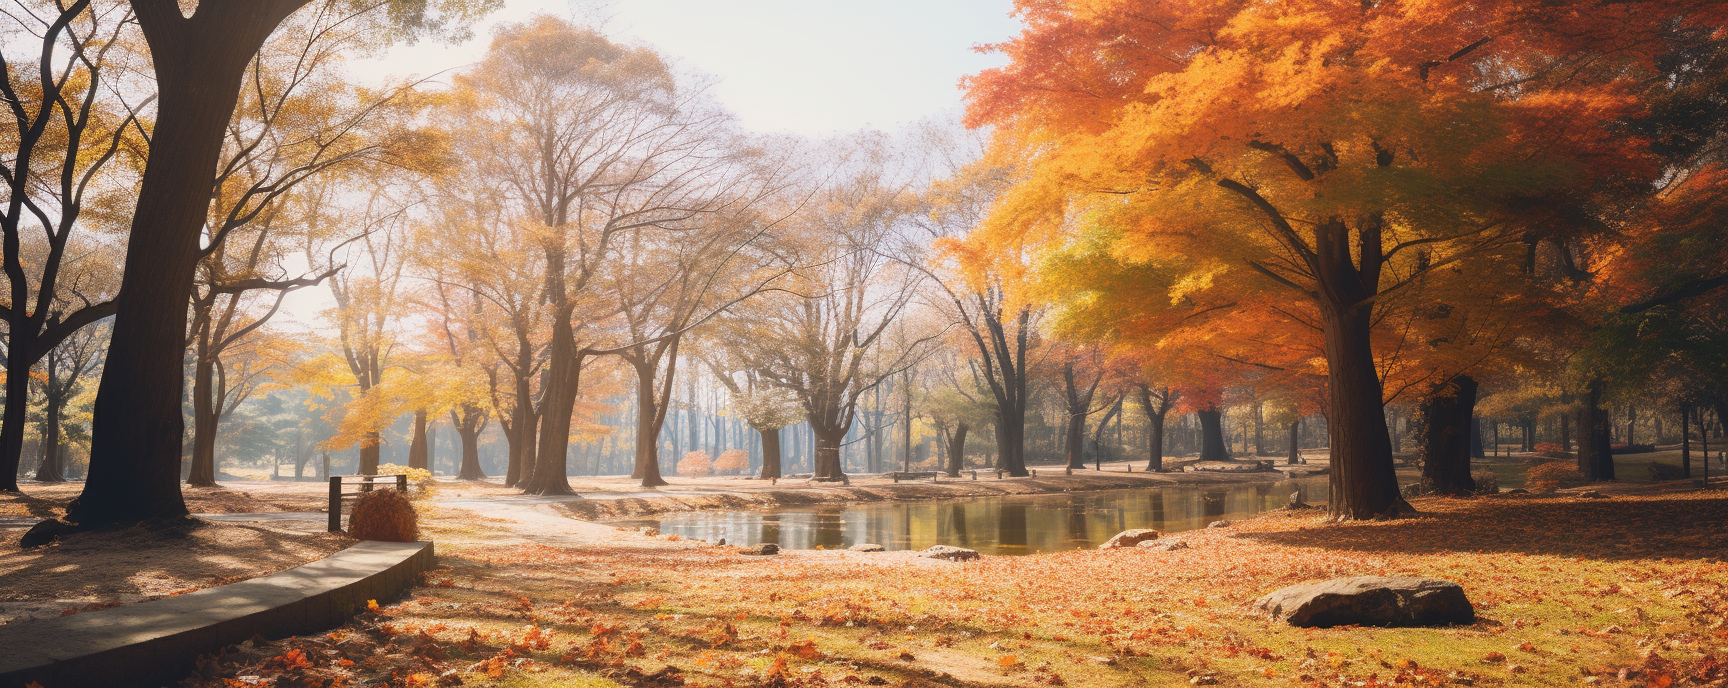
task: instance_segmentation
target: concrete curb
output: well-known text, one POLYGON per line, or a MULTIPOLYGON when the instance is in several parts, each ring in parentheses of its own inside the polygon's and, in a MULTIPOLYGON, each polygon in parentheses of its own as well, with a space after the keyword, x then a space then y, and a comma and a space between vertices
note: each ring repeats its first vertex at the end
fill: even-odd
POLYGON ((175 685, 192 671, 197 657, 257 636, 277 638, 329 629, 366 609, 367 601, 392 599, 413 585, 418 574, 433 567, 432 542, 401 543, 365 541, 323 559, 265 577, 111 609, 0 626, 0 688, 23 688, 33 681, 46 688, 175 685))

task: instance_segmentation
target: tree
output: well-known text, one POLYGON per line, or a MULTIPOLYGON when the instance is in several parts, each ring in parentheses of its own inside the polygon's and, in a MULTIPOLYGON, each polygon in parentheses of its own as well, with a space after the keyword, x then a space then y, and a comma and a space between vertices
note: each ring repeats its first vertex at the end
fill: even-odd
POLYGON ((939 335, 910 336, 879 353, 892 326, 904 316, 916 297, 922 274, 879 250, 892 242, 901 211, 899 189, 887 183, 880 158, 846 161, 848 175, 821 188, 799 214, 789 220, 789 233, 802 241, 781 251, 782 267, 799 270, 784 286, 785 292, 756 298, 742 314, 754 327, 740 354, 767 384, 786 390, 800 402, 816 442, 814 477, 819 480, 846 480, 840 460, 840 445, 856 418, 859 396, 926 356, 939 335))
POLYGON ((14 127, 5 137, 13 153, 2 170, 8 198, 0 216, 4 247, 0 262, 8 283, 0 313, 6 324, 6 380, 4 410, 0 417, 0 491, 16 492, 32 367, 81 328, 115 313, 113 297, 118 275, 112 270, 113 246, 77 233, 93 224, 83 213, 87 203, 96 210, 95 224, 103 224, 108 185, 124 189, 135 177, 132 163, 141 157, 137 112, 143 104, 128 105, 109 94, 122 90, 127 57, 123 39, 135 25, 124 6, 82 0, 68 4, 24 4, 18 13, 8 13, 27 33, 40 35, 38 61, 0 60, 0 95, 8 104, 14 127), (25 231, 34 223, 41 233, 25 231))
POLYGON ((48 352, 44 359, 43 372, 36 380, 41 392, 44 414, 42 440, 42 457, 35 478, 39 482, 63 482, 66 478, 64 427, 66 423, 66 409, 72 399, 83 391, 83 383, 89 374, 101 365, 107 342, 106 328, 99 322, 79 330, 48 352))
MULTIPOLYGON (((90 472, 85 489, 66 519, 85 527, 115 525, 186 514, 178 485, 183 423, 178 403, 184 389, 181 368, 187 320, 185 309, 202 249, 200 245, 227 126, 235 110, 246 70, 273 30, 312 0, 263 0, 241 3, 199 2, 189 16, 177 0, 132 0, 131 5, 151 54, 158 95, 150 136, 150 155, 144 168, 128 239, 123 282, 117 295, 113 339, 96 400, 90 472)), ((387 0, 377 3, 331 0, 319 4, 318 11, 353 14, 377 22, 374 36, 381 40, 410 39, 468 19, 498 4, 490 0, 387 0)))
POLYGON ((355 391, 344 425, 359 432, 359 474, 375 476, 380 457, 381 431, 395 420, 397 405, 383 386, 397 338, 395 328, 406 302, 402 281, 408 235, 402 225, 407 221, 404 214, 413 201, 397 197, 407 190, 391 184, 389 179, 377 179, 360 207, 347 216, 337 215, 320 221, 360 226, 359 236, 343 248, 348 254, 343 270, 332 275, 328 283, 337 307, 331 311, 338 328, 338 343, 355 391))
POLYGON ((1263 12, 1258 5, 1168 4, 1149 9, 1124 1, 1083 5, 1029 4, 1026 34, 1000 47, 1012 63, 969 80, 970 123, 997 125, 1003 154, 1025 157, 1028 179, 999 203, 985 234, 993 245, 1011 248, 1052 243, 1078 229, 1107 225, 1121 234, 1116 253, 1144 259, 1173 256, 1192 280, 1282 292, 1286 303, 1314 310, 1325 356, 1334 518, 1367 518, 1405 511, 1394 477, 1373 337, 1377 304, 1441 268, 1534 237, 1556 243, 1586 231, 1602 191, 1638 186, 1652 170, 1636 142, 1601 132, 1636 111, 1636 103, 1607 95, 1652 77, 1650 54, 1676 25, 1718 27, 1722 8, 1694 2, 1662 2, 1610 13, 1580 12, 1560 18, 1511 1, 1435 8, 1378 2, 1348 7, 1311 2, 1263 12))

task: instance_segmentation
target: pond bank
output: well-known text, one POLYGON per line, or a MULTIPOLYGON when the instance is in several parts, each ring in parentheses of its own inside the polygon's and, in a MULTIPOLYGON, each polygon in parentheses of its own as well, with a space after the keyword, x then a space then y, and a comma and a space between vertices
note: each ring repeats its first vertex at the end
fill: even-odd
MULTIPOLYGON (((625 520, 683 511, 800 508, 897 501, 926 501, 1134 489, 1179 485, 1234 485, 1277 482, 1293 478, 1284 471, 1248 472, 1143 472, 1143 464, 1106 463, 1102 471, 1089 468, 1066 474, 1061 466, 1035 466, 1036 476, 996 479, 993 472, 980 471, 975 481, 970 470, 957 479, 894 482, 887 476, 853 476, 851 484, 819 483, 803 479, 782 479, 776 484, 761 480, 731 477, 671 478, 672 485, 656 489, 643 489, 623 477, 589 478, 572 476, 571 483, 582 499, 562 500, 559 506, 575 518, 593 521, 625 520)), ((454 488, 468 497, 516 492, 494 484, 466 483, 454 488)), ((1305 473, 1325 468, 1324 463, 1293 467, 1305 473)))

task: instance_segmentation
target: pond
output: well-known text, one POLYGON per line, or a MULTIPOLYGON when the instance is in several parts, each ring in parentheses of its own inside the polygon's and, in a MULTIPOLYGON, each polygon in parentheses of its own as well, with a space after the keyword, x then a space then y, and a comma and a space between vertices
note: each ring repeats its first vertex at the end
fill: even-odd
POLYGON ((986 554, 1022 554, 1095 547, 1121 531, 1134 528, 1151 528, 1166 532, 1203 528, 1213 521, 1241 519, 1286 505, 1293 491, 1310 503, 1325 502, 1329 491, 1326 477, 1299 480, 1227 485, 1173 485, 1160 488, 982 498, 928 502, 890 502, 814 508, 806 507, 771 510, 708 511, 669 514, 660 518, 622 522, 616 525, 633 527, 648 526, 687 538, 738 545, 773 543, 787 549, 841 549, 861 543, 879 544, 890 550, 917 550, 940 544, 971 548, 986 554))

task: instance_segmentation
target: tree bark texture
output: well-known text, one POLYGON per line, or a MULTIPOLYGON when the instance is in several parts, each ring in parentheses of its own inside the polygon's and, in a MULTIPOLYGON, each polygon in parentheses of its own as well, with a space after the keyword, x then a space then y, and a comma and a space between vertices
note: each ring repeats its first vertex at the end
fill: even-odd
POLYGON ((427 427, 427 413, 425 409, 419 409, 414 412, 413 428, 408 457, 408 468, 429 470, 427 427))
POLYGON ((460 415, 454 409, 450 412, 452 424, 460 438, 461 446, 461 456, 457 478, 464 480, 480 480, 486 477, 480 462, 478 448, 480 434, 484 428, 486 416, 484 411, 474 406, 463 405, 460 415))
POLYGON ((1202 445, 1199 460, 1204 461, 1219 461, 1230 460, 1231 456, 1225 444, 1222 427, 1222 412, 1215 408, 1195 412, 1201 425, 1202 445))
POLYGON ((1478 385, 1470 376, 1460 375, 1436 386, 1418 406, 1417 415, 1423 462, 1423 479, 1429 490, 1435 493, 1459 496, 1471 494, 1477 489, 1470 472, 1470 428, 1478 385))
POLYGON ((1588 383, 1578 408, 1579 448, 1577 454, 1578 470, 1590 481, 1615 480, 1615 473, 1611 453, 1612 426, 1607 412, 1599 406, 1605 385, 1604 381, 1597 379, 1588 383))
POLYGON ((143 172, 128 242, 123 279, 116 300, 117 314, 94 410, 89 474, 83 491, 66 518, 83 526, 118 525, 187 514, 179 485, 183 428, 181 409, 187 308, 225 129, 234 111, 245 69, 271 32, 307 0, 266 0, 201 3, 191 17, 184 16, 175 2, 141 0, 132 3, 151 55, 158 92, 150 155, 143 172))
POLYGON ((952 433, 945 436, 947 461, 946 471, 947 477, 958 478, 964 466, 964 455, 966 438, 970 428, 966 421, 959 421, 952 433))
POLYGON ((761 449, 761 479, 777 479, 782 477, 781 434, 781 428, 755 428, 760 435, 761 449))

